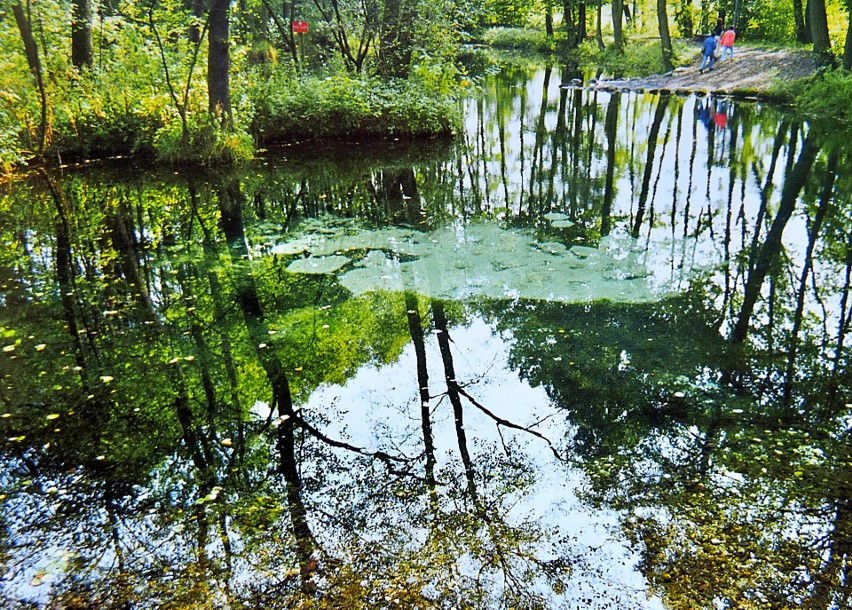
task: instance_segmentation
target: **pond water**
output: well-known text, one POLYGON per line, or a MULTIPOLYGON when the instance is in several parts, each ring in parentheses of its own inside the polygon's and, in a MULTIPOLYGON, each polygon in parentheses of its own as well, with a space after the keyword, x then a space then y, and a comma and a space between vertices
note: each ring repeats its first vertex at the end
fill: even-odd
POLYGON ((93 164, 19 178, 0 198, 0 375, 0 460, 0 599, 5 607, 258 608, 848 608, 852 591, 852 402, 848 336, 852 269, 850 150, 773 107, 733 100, 560 88, 576 75, 568 68, 510 64, 488 78, 465 106, 466 130, 454 143, 293 146, 269 152, 253 165, 226 171, 156 170, 125 164, 93 164))

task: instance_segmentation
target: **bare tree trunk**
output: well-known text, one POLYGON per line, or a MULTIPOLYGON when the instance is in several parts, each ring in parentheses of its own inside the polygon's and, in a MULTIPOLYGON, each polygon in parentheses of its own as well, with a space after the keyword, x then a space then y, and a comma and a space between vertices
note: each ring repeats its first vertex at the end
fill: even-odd
POLYGON ((386 0, 380 26, 378 57, 378 73, 385 78, 408 78, 413 48, 413 29, 416 21, 417 13, 415 4, 410 0, 386 0))
POLYGON ((554 34, 553 25, 553 7, 552 0, 546 0, 544 8, 545 8, 545 16, 546 36, 549 38, 553 38, 554 34))
POLYGON ((614 40, 614 45, 617 51, 622 52, 624 43, 623 37, 622 18, 624 5, 623 4, 623 0, 612 0, 612 17, 614 40))
POLYGON ((798 42, 803 43, 810 43, 811 41, 810 34, 806 25, 805 14, 803 7, 802 0, 793 0, 793 6, 796 29, 796 37, 798 42))
POLYGON ((602 0, 598 0, 596 14, 596 37, 597 46, 600 51, 604 51, 605 47, 603 40, 602 29, 602 6, 603 2, 602 0))
POLYGON ((47 98, 43 72, 39 57, 38 48, 32 33, 29 2, 27 3, 26 10, 21 0, 19 0, 12 8, 25 49, 28 65, 36 80, 41 102, 41 115, 38 133, 38 146, 37 155, 42 156, 45 150, 47 129, 47 98))
POLYGON ((672 71, 674 67, 672 61, 673 53, 666 9, 666 0, 657 0, 657 7, 659 30, 664 68, 666 72, 672 71))
POLYGON ((213 114, 221 117, 227 126, 231 126, 231 111, 229 77, 230 62, 229 43, 230 34, 229 13, 229 0, 213 0, 210 10, 209 30, 208 85, 209 111, 213 114))
POLYGON ((91 68, 94 62, 94 54, 92 34, 93 13, 94 13, 92 0, 73 0, 72 7, 72 64, 76 67, 84 67, 91 68))
POLYGON ((819 56, 821 61, 828 64, 835 63, 831 51, 831 45, 828 28, 825 0, 809 0, 808 7, 808 12, 811 34, 813 41, 813 51, 819 56))
POLYGON ((852 0, 849 0, 847 4, 848 12, 848 24, 845 44, 842 63, 845 70, 852 70, 852 0))

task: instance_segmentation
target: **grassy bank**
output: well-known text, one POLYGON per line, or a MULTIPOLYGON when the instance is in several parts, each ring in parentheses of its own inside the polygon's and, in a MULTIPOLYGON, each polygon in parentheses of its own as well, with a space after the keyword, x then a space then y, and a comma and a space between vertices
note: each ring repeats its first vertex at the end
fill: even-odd
POLYGON ((804 117, 847 132, 852 130, 852 114, 849 109, 849 104, 852 99, 852 73, 841 69, 828 69, 819 71, 814 75, 788 82, 777 82, 770 91, 773 97, 791 104, 804 117))
MULTIPOLYGON (((49 131, 46 135, 45 156, 64 160, 129 155, 154 158, 167 163, 210 163, 239 160, 252 156, 255 146, 267 143, 318 138, 364 138, 377 139, 434 137, 450 135, 458 129, 460 114, 455 91, 438 91, 419 80, 385 82, 375 79, 344 76, 295 78, 289 75, 270 74, 265 78, 249 78, 242 83, 234 110, 234 128, 222 129, 219 121, 205 111, 185 112, 185 121, 166 95, 130 89, 117 96, 104 97, 94 93, 95 88, 81 86, 51 99, 49 131)), ((7 170, 26 161, 39 146, 39 125, 10 113, 0 113, 0 161, 7 170)))

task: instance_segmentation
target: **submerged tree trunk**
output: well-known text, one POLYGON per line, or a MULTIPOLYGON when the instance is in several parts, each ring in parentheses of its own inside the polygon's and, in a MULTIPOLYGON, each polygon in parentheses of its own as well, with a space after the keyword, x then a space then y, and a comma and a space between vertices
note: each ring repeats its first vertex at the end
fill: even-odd
POLYGON ((431 305, 434 325, 436 332, 444 368, 448 396, 453 409, 457 440, 467 483, 467 489, 477 509, 481 512, 481 504, 475 479, 475 471, 469 451, 463 417, 464 412, 460 397, 459 388, 456 376, 448 331, 448 326, 443 304, 437 301, 432 301, 431 305))
POLYGON ((739 315, 731 335, 731 341, 733 345, 743 344, 748 333, 751 317, 760 294, 763 282, 772 264, 781 250, 781 242, 784 230, 794 210, 800 192, 803 188, 818 152, 813 134, 809 133, 805 140, 798 160, 790 172, 786 175, 778 211, 758 255, 753 269, 749 274, 739 315))
POLYGON ((793 318, 793 326, 790 333, 790 341, 783 387, 784 406, 788 408, 791 406, 796 357, 798 352, 799 334, 803 320, 805 295, 809 276, 813 263, 814 254, 818 237, 824 220, 830 205, 835 180, 838 156, 837 152, 832 152, 829 157, 827 165, 827 174, 823 184, 819 205, 810 230, 807 248, 798 288, 795 312, 793 318))
POLYGON ((612 204, 614 196, 614 182, 616 147, 616 133, 619 105, 621 94, 615 91, 611 96, 607 108, 604 128, 607 140, 607 159, 603 203, 601 213, 601 237, 610 234, 612 221, 611 216, 612 204))
POLYGON ((425 469, 425 479, 430 498, 430 504, 434 505, 436 498, 436 484, 435 471, 436 461, 431 419, 429 382, 424 335, 417 296, 409 291, 404 295, 409 329, 415 353, 419 399, 421 404, 421 424, 426 458, 425 469))
POLYGON ((94 60, 94 54, 92 34, 93 12, 92 0, 73 0, 72 7, 72 64, 76 67, 92 67, 94 60))
POLYGON ((646 209, 650 187, 650 182, 653 166, 655 162, 655 154, 660 127, 666 111, 670 99, 668 94, 661 94, 658 101, 653 121, 650 129, 647 146, 647 156, 644 169, 637 211, 632 232, 633 237, 638 237, 646 209))
POLYGON ((240 270, 248 254, 242 211, 243 196, 238 183, 227 183, 221 186, 219 200, 221 218, 220 224, 227 241, 230 254, 238 275, 234 280, 237 304, 242 313, 249 338, 255 348, 255 352, 269 382, 272 392, 272 409, 277 405, 279 417, 276 442, 279 461, 279 469, 286 482, 287 500, 300 568, 303 592, 311 592, 315 587, 311 576, 316 570, 316 562, 312 556, 317 544, 307 519, 307 510, 301 496, 302 484, 297 461, 295 433, 297 425, 289 381, 282 363, 273 350, 264 349, 268 331, 254 278, 251 269, 240 270))

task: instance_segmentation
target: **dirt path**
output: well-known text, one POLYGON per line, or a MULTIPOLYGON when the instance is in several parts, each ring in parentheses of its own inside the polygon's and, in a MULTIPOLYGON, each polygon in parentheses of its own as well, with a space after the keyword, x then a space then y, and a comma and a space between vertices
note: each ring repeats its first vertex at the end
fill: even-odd
POLYGON ((818 67, 812 52, 786 49, 765 49, 734 46, 734 58, 716 62, 714 70, 699 74, 700 54, 689 66, 677 68, 670 74, 628 79, 602 80, 589 84, 598 89, 609 90, 625 89, 638 91, 649 90, 669 90, 675 92, 698 92, 735 95, 747 97, 764 95, 776 81, 782 82, 812 74, 818 67))

